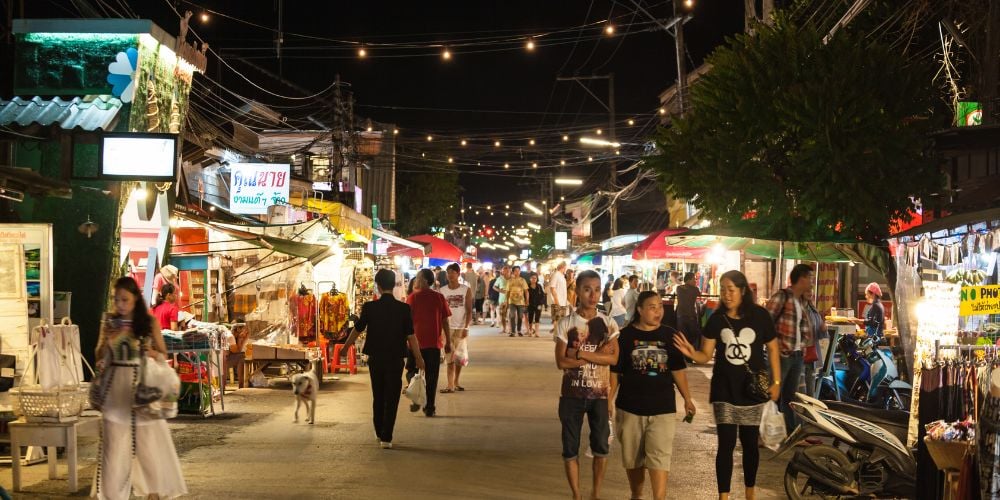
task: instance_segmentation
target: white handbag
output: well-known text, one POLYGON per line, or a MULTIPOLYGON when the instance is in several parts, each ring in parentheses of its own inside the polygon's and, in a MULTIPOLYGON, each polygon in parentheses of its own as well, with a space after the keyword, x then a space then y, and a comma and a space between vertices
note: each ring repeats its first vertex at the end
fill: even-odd
POLYGON ((47 325, 43 324, 35 328, 32 334, 33 341, 36 345, 36 362, 35 366, 39 385, 44 389, 52 389, 64 386, 78 384, 84 380, 83 369, 83 358, 81 353, 79 327, 71 323, 70 319, 66 317, 57 325, 47 325))

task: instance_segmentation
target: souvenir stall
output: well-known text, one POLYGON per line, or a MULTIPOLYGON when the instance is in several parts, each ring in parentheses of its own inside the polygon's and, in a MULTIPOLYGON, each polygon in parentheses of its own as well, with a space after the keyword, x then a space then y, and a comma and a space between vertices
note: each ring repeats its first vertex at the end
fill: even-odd
POLYGON ((1000 208, 939 219, 895 235, 890 240, 897 266, 896 291, 897 326, 903 339, 912 339, 906 346, 913 359, 914 390, 907 443, 917 448, 918 499, 969 498, 964 491, 959 491, 960 476, 973 474, 978 480, 981 498, 1000 497, 1000 449, 997 438, 1000 409, 1000 373, 997 348, 1000 343, 1000 287, 998 280, 997 258, 1000 253, 1000 208))

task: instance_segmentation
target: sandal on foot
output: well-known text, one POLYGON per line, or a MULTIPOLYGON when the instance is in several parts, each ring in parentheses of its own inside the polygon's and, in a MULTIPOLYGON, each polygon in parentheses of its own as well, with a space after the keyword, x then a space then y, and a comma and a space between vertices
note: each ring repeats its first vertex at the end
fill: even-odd
POLYGON ((454 390, 449 388, 444 388, 446 389, 441 389, 439 392, 443 394, 451 393, 455 392, 454 390))
POLYGON ((461 386, 456 386, 455 390, 458 391, 465 391, 465 388, 461 386))

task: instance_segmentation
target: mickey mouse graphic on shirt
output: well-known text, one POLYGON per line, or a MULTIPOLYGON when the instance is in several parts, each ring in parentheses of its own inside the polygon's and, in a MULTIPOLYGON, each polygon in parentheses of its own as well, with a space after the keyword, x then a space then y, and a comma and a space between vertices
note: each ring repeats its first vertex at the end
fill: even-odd
POLYGON ((756 333, 753 329, 745 327, 740 329, 739 336, 735 335, 731 328, 726 327, 721 330, 720 334, 720 338, 725 345, 725 358, 730 364, 738 366, 743 365, 748 363, 752 354, 751 346, 756 338, 756 333))

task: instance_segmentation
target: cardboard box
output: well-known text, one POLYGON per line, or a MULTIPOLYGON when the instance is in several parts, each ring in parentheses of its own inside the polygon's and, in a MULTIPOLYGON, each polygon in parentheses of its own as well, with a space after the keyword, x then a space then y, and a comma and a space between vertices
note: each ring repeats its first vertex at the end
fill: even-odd
POLYGON ((246 358, 253 360, 271 360, 276 358, 276 347, 257 344, 248 344, 246 351, 246 358))

